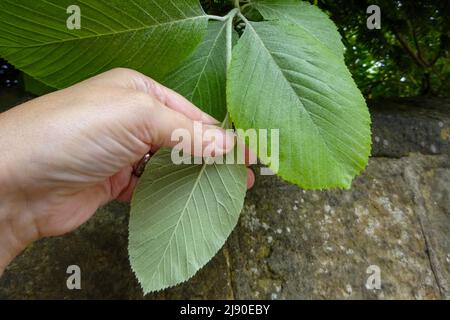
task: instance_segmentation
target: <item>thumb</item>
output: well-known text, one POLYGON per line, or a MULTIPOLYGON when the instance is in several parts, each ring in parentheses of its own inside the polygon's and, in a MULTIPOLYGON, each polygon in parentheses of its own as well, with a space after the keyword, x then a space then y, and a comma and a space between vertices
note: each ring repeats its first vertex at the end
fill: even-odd
POLYGON ((214 125, 205 124, 202 122, 189 118, 184 114, 167 107, 158 101, 153 101, 153 107, 150 109, 152 114, 147 124, 147 129, 150 134, 151 140, 150 144, 155 148, 168 147, 172 147, 181 148, 185 153, 200 157, 219 156, 229 153, 234 148, 235 142, 235 136, 233 132, 214 125))

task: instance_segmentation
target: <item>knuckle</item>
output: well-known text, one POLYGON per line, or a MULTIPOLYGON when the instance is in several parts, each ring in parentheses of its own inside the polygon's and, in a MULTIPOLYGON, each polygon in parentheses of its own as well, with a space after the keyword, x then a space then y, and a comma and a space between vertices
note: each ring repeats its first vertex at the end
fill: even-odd
POLYGON ((127 96, 128 104, 135 106, 139 108, 146 106, 149 104, 149 96, 144 93, 142 93, 138 91, 130 90, 128 95, 127 96))
POLYGON ((165 105, 166 104, 167 96, 166 91, 165 93, 164 87, 154 80, 149 78, 148 78, 147 82, 148 92, 155 98, 160 102, 165 105))
POLYGON ((141 75, 140 73, 134 70, 122 67, 118 67, 111 69, 109 72, 113 75, 115 75, 119 77, 124 77, 131 78, 136 77, 141 75))
POLYGON ((111 69, 110 72, 120 74, 127 73, 132 70, 125 68, 121 67, 118 67, 111 69))

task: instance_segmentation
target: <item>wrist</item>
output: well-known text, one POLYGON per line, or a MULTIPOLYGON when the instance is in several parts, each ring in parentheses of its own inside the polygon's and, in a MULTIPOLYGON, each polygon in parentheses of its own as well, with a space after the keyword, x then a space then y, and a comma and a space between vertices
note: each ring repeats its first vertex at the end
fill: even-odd
POLYGON ((38 233, 31 214, 27 209, 26 206, 27 201, 25 201, 18 191, 11 188, 7 181, 6 177, 0 177, 0 276, 11 261, 19 254, 30 244, 38 238, 38 233))
POLYGON ((13 141, 12 137, 8 137, 8 133, 15 131, 11 128, 12 121, 8 121, 7 112, 0 114, 0 127, 2 130, 0 133, 0 149, 5 150, 10 150, 10 152, 0 154, 0 276, 11 261, 32 242, 37 239, 37 234, 31 213, 27 209, 27 203, 25 195, 21 191, 20 185, 21 185, 17 170, 11 170, 19 162, 17 150, 11 150, 11 146, 15 146, 20 145, 13 141), (10 155, 14 154, 14 158, 10 155))

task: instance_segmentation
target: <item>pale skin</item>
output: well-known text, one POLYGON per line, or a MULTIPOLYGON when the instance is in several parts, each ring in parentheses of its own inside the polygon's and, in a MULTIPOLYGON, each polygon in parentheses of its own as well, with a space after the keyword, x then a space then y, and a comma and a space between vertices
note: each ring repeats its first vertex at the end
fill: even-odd
MULTIPOLYGON (((154 152, 163 147, 174 147, 178 142, 170 140, 173 130, 182 128, 193 132, 194 121, 201 121, 208 130, 217 130, 214 141, 206 140, 201 136, 193 135, 194 143, 199 143, 205 147, 213 145, 215 156, 229 152, 234 146, 234 136, 220 128, 217 120, 209 116, 178 94, 136 71, 125 69, 115 69, 68 88, 33 100, 0 114, 0 194, 0 276, 11 261, 30 244, 40 238, 63 235, 76 229, 92 217, 98 208, 113 200, 129 201, 139 178, 133 174, 133 167, 150 151, 154 152)), ((252 187, 255 177, 249 168, 247 186, 252 187)))

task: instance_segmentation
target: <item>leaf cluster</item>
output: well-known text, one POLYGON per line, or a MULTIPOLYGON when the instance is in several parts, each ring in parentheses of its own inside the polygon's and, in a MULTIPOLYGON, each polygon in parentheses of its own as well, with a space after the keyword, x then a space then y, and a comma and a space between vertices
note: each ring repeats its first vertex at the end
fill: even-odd
MULTIPOLYGON (((279 130, 278 163, 266 162, 267 155, 275 152, 270 141, 266 149, 250 146, 260 157, 263 163, 275 170, 279 176, 306 189, 349 188, 353 178, 365 168, 370 152, 370 117, 364 100, 345 64, 343 43, 335 25, 317 6, 297 0, 266 0, 234 1, 234 9, 226 2, 211 4, 211 10, 232 9, 223 16, 205 13, 197 0, 135 0, 131 1, 69 0, 23 0, 20 4, 12 0, 1 0, 0 8, 0 55, 35 79, 53 88, 63 88, 114 67, 133 68, 150 76, 179 92, 210 114, 221 120, 231 118, 235 127, 240 129, 279 130), (82 7, 82 30, 70 31, 65 28, 66 8, 74 3, 82 7)), ((244 165, 216 164, 176 165, 171 161, 170 150, 161 150, 151 160, 133 198, 130 220, 129 251, 131 265, 145 292, 160 290, 187 280, 209 261, 222 246, 236 224, 244 202, 246 182, 246 169, 244 165)))

